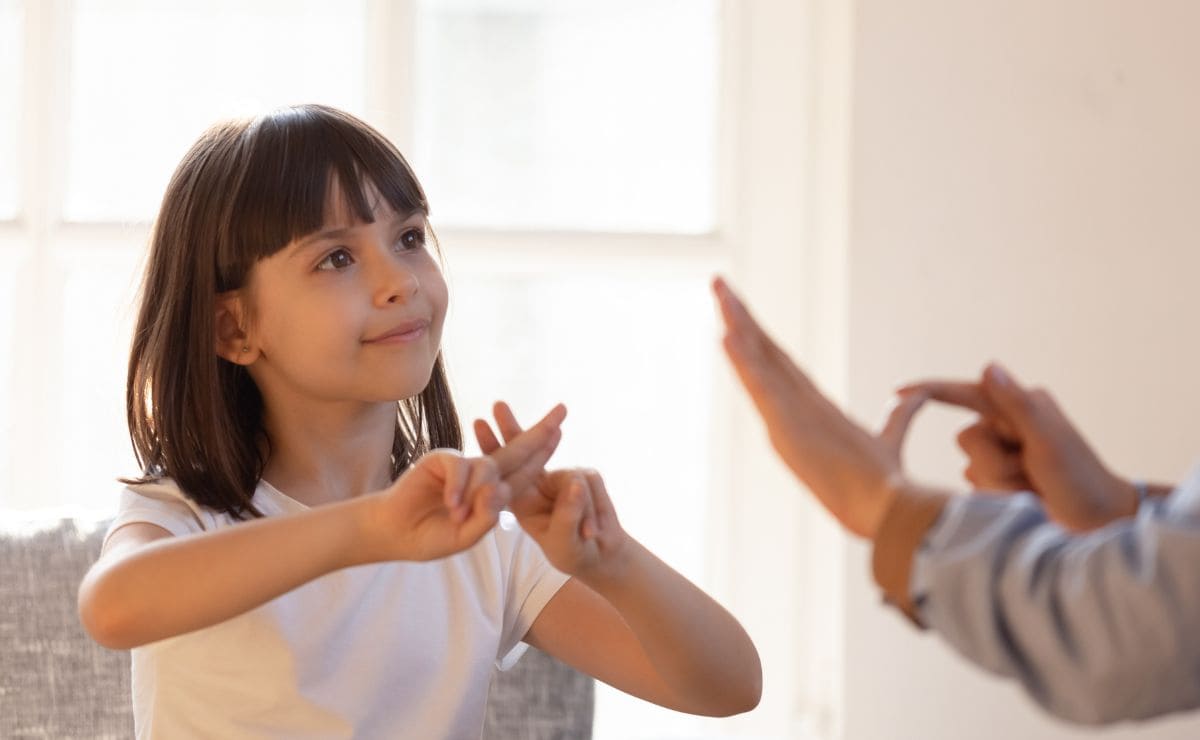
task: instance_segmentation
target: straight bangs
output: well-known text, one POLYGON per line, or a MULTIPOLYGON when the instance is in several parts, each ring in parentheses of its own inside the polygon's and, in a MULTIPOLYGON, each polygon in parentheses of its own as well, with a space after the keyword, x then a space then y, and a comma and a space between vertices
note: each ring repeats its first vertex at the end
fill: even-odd
POLYGON ((329 212, 334 187, 343 213, 352 214, 360 223, 372 223, 375 192, 398 214, 429 213, 427 198, 405 158, 385 137, 351 115, 326 106, 309 105, 278 110, 252 121, 244 132, 244 163, 228 222, 233 233, 219 244, 217 259, 217 287, 219 292, 241 288, 254 262, 277 253, 290 243, 317 231, 338 214, 329 212))

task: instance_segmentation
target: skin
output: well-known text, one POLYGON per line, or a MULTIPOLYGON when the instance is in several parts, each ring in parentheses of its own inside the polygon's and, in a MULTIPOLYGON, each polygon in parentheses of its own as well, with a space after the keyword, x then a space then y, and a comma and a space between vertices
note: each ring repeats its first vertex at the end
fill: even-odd
POLYGON ((756 322, 742 302, 723 280, 715 281, 713 287, 725 327, 722 347, 765 424, 772 445, 786 465, 832 515, 855 535, 873 539, 886 512, 899 489, 911 486, 901 467, 900 450, 908 425, 923 399, 915 394, 896 406, 882 432, 872 434, 854 422, 831 402, 756 322))
MULTIPOLYGON (((511 510, 557 569, 573 576, 543 610, 526 635, 527 642, 625 692, 678 711, 720 716, 746 711, 756 705, 761 693, 761 665, 754 644, 734 617, 623 531, 601 475, 588 468, 544 472, 524 490, 515 490, 511 510)), ((507 445, 520 440, 524 432, 506 404, 495 406, 495 420, 507 445)), ((488 423, 477 419, 474 430, 484 452, 502 449, 488 423)))
MULTIPOLYGON (((1138 495, 1135 486, 1109 469, 1067 417, 1051 394, 1043 389, 1026 389, 1002 365, 990 364, 977 382, 931 380, 910 384, 900 390, 901 395, 915 395, 974 411, 979 416, 959 433, 957 443, 969 460, 963 476, 979 489, 999 492, 1032 491, 1040 497, 1048 516, 1070 531, 1089 531, 1137 513, 1138 495)), ((1160 496, 1170 490, 1169 486, 1153 485, 1147 493, 1160 496)))
POLYGON ((298 241, 254 266, 247 287, 218 299, 216 353, 247 368, 264 396, 266 429, 273 443, 263 478, 312 509, 298 515, 261 520, 181 539, 152 524, 130 524, 115 531, 79 589, 80 618, 95 640, 112 648, 130 648, 211 625, 250 610, 314 578, 351 565, 390 560, 429 560, 465 550, 487 534, 506 505, 555 566, 572 577, 540 612, 525 640, 626 692, 680 711, 719 716, 749 711, 761 697, 761 666, 753 643, 731 614, 623 532, 599 473, 587 470, 545 471, 567 411, 559 405, 526 431, 503 403, 495 409, 503 444, 476 424, 484 454, 473 459, 445 449, 425 456, 393 483, 389 463, 397 398, 413 396, 426 386, 438 351, 447 302, 446 286, 434 259, 415 236, 424 232, 423 214, 395 214, 377 205, 373 224, 357 223, 332 194, 324 231, 337 230, 336 238, 298 241), (383 343, 369 341, 408 321, 428 322, 410 341, 383 343))
MULTIPOLYGON (((872 433, 851 420, 828 399, 755 320, 742 301, 724 280, 716 279, 712 285, 725 328, 723 344, 727 357, 763 420, 773 447, 795 475, 848 531, 873 540, 896 497, 945 494, 913 481, 903 469, 900 453, 907 431, 920 407, 932 400, 974 410, 980 417, 959 435, 959 444, 969 457, 966 478, 977 486, 1000 491, 1031 490, 1041 497, 1049 516, 1068 529, 1080 531, 1100 526, 1136 511, 1136 493, 1132 484, 1107 469, 1046 391, 1024 389, 998 365, 989 366, 978 382, 926 381, 904 386, 882 430, 872 433)), ((1170 486, 1152 485, 1150 495, 1168 493, 1170 486)))

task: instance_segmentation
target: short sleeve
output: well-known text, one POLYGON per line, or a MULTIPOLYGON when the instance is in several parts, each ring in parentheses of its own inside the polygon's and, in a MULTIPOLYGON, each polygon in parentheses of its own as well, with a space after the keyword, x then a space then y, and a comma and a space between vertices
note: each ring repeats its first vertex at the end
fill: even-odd
POLYGON ((176 537, 201 532, 211 528, 211 515, 195 502, 190 499, 171 481, 165 480, 160 482, 134 485, 127 488, 122 492, 117 514, 111 523, 105 536, 105 543, 119 527, 133 523, 148 523, 162 527, 176 537))
POLYGON ((506 670, 515 665, 527 647, 522 641, 539 613, 569 578, 551 565, 535 541, 522 530, 513 515, 503 511, 495 533, 505 577, 505 592, 502 629, 496 664, 500 670, 506 670))

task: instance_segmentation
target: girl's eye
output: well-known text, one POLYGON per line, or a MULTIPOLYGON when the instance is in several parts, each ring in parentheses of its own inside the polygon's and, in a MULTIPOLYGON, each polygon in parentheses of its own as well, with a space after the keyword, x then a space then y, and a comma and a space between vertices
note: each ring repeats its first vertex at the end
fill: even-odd
POLYGON ((339 248, 328 255, 320 262, 316 266, 316 270, 341 270, 353 264, 353 260, 349 252, 345 249, 339 248))
POLYGON ((403 251, 413 250, 422 248, 425 244, 425 233, 423 229, 411 229, 404 232, 400 237, 398 241, 398 247, 403 251))

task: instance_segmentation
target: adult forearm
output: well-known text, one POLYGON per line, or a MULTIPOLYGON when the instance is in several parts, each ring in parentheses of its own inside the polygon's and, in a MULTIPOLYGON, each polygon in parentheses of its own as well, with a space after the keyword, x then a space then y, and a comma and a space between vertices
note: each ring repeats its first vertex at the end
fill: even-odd
POLYGON ((310 581, 335 570, 364 562, 367 556, 356 548, 356 536, 367 499, 357 499, 294 515, 248 522, 215 532, 157 540, 94 567, 79 589, 80 615, 89 633, 100 643, 115 649, 127 649, 210 626, 251 610, 310 581))
POLYGON ((762 674, 758 653, 749 637, 735 618, 711 598, 637 542, 631 539, 617 562, 601 574, 594 574, 580 579, 611 603, 630 627, 659 675, 673 690, 683 711, 711 715, 728 715, 751 710, 758 702, 761 694, 762 674))

